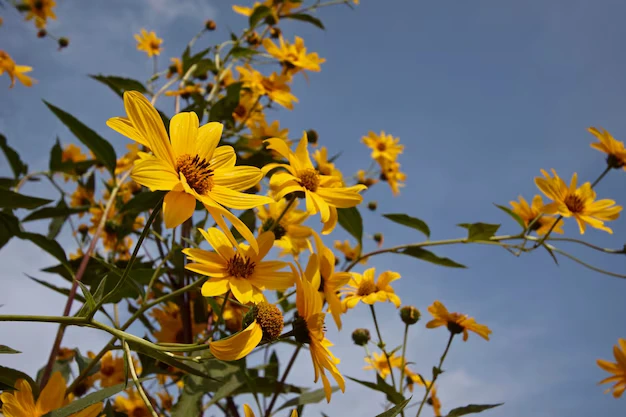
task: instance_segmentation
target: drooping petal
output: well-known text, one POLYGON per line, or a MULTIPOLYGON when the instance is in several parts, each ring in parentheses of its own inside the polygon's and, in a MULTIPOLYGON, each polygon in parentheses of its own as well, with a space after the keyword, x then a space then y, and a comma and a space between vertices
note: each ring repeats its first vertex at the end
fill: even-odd
POLYGON ((260 342, 262 338, 263 332, 261 328, 255 321, 244 330, 230 337, 209 343, 210 352, 218 359, 225 361, 233 361, 238 360, 248 355, 260 342))
POLYGON ((42 415, 62 407, 65 397, 65 391, 67 387, 66 382, 60 371, 56 371, 50 378, 48 382, 41 392, 36 404, 37 411, 42 415))
POLYGON ((167 193, 163 202, 163 215, 166 228, 172 228, 177 227, 192 216, 196 206, 196 198, 193 196, 185 192, 171 191, 167 193))
POLYGON ((256 239, 253 234, 243 221, 229 211, 220 206, 214 202, 207 204, 206 198, 202 198, 205 207, 220 228, 225 231, 226 235, 233 245, 234 246, 238 243, 224 221, 223 217, 226 217, 230 221, 233 226, 250 245, 252 249, 258 251, 258 244, 256 239))
POLYGON ((170 138, 175 159, 182 155, 188 155, 192 156, 196 155, 196 144, 198 133, 199 120, 195 112, 181 112, 172 117, 169 128, 170 128, 170 138))
POLYGON ((138 130, 133 126, 131 121, 127 118, 123 117, 113 117, 106 121, 107 126, 130 139, 135 141, 144 146, 149 147, 148 143, 138 130))

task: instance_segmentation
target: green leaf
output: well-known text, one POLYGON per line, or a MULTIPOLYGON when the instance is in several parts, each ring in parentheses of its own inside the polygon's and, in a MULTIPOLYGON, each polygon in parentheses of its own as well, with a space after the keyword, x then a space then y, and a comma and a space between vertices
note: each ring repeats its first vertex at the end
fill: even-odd
POLYGON ((249 17, 249 26, 251 29, 255 27, 260 20, 271 14, 271 10, 269 7, 262 5, 255 7, 253 11, 249 17))
POLYGON ((11 348, 8 346, 4 345, 0 345, 0 354, 18 354, 23 352, 11 348))
MULTIPOLYGON (((64 379, 68 381, 70 376, 71 370, 69 361, 58 361, 58 360, 53 363, 52 371, 51 375, 57 372, 60 372, 64 379)), ((36 381, 41 384, 42 379, 45 368, 45 366, 41 368, 37 371, 36 381)))
POLYGON ((42 235, 34 233, 26 232, 21 232, 18 237, 21 239, 30 241, 54 257, 58 260, 63 264, 67 264, 67 260, 65 252, 61 246, 57 241, 49 239, 42 235))
POLYGON ((49 103, 44 100, 44 102, 48 107, 69 129, 84 145, 88 147, 100 162, 110 171, 112 175, 115 175, 116 159, 116 154, 114 149, 110 143, 70 114, 49 103))
POLYGON ((147 348, 147 347, 141 344, 135 343, 129 339, 128 343, 132 349, 137 352, 140 352, 146 355, 173 367, 189 373, 190 374, 206 378, 212 378, 198 366, 192 362, 190 363, 181 361, 165 354, 163 352, 147 348))
MULTIPOLYGON (((35 278, 27 274, 25 274, 27 277, 36 282, 54 291, 64 295, 68 296, 71 290, 67 288, 63 288, 55 286, 46 281, 35 278)), ((75 299, 81 303, 85 303, 87 301, 79 294, 75 294, 75 299)))
POLYGON ((24 195, 10 190, 4 189, 0 189, 0 208, 15 209, 21 208, 28 209, 34 209, 49 203, 53 200, 49 200, 31 196, 24 195))
POLYGON ((2 389, 9 389, 13 389, 17 380, 22 379, 26 380, 31 386, 33 391, 33 394, 36 398, 39 394, 39 387, 35 381, 29 376, 23 372, 18 370, 2 366, 0 366, 0 387, 5 387, 2 389))
POLYGON ((248 58, 253 56, 259 53, 260 52, 253 49, 236 46, 231 49, 229 53, 231 57, 235 59, 238 58, 248 58))
POLYGON ((448 413, 446 417, 457 417, 473 413, 477 413, 503 405, 505 403, 497 403, 499 404, 485 405, 478 405, 472 404, 462 407, 456 408, 452 410, 448 413))
POLYGON ((50 218, 61 217, 63 218, 74 214, 81 213, 85 212, 89 210, 89 206, 71 208, 66 205, 62 204, 61 205, 62 199, 57 206, 53 207, 45 207, 38 210, 32 212, 21 221, 26 222, 50 218))
MULTIPOLYGON (((78 366, 79 372, 82 373, 87 367, 91 361, 91 359, 87 357, 83 356, 78 348, 74 349, 75 353, 74 358, 78 366)), ((100 368, 100 363, 98 363, 88 372, 87 376, 93 375, 99 372, 100 368)))
POLYGON ((220 400, 228 396, 229 396, 243 385, 243 383, 240 378, 236 375, 232 375, 228 381, 222 383, 222 384, 213 397, 206 406, 210 406, 216 403, 220 400))
POLYGON ((93 296, 90 291, 82 282, 78 281, 76 281, 76 282, 81 289, 82 293, 85 298, 87 307, 88 307, 88 313, 92 311, 95 307, 96 306, 96 302, 93 296))
MULTIPOLYGON (((78 412, 94 404, 101 402, 125 389, 125 383, 121 383, 110 387, 105 388, 85 396, 72 402, 66 406, 56 410, 54 410, 44 415, 43 417, 66 417, 78 412)), ((141 381, 145 380, 145 378, 139 380, 141 381)))
POLYGON ((433 253, 418 246, 410 246, 398 252, 398 253, 410 256, 429 262, 443 266, 449 267, 460 268, 466 268, 466 266, 456 262, 448 258, 438 256, 433 253))
POLYGON ((221 99, 214 104, 209 111, 209 122, 215 121, 220 122, 226 122, 233 123, 233 118, 232 113, 239 104, 241 88, 242 88, 242 82, 230 84, 226 89, 226 96, 221 99))
POLYGON ((458 224, 459 227, 462 227, 468 230, 468 241, 483 241, 488 240, 495 235, 501 225, 494 224, 480 223, 481 222, 472 224, 466 223, 458 224))
MULTIPOLYGON (((282 404, 276 411, 282 410, 282 409, 300 406, 308 404, 313 404, 318 403, 325 399, 325 392, 323 388, 311 391, 307 391, 301 394, 297 397, 291 399, 282 404)), ((336 391, 340 388, 335 386, 331 388, 332 392, 336 391)))
POLYGON ((13 178, 4 177, 0 177, 0 188, 7 189, 13 188, 17 185, 19 181, 13 178))
POLYGON ((409 397, 409 398, 380 414, 375 417, 395 417, 402 412, 402 411, 408 404, 412 398, 413 397, 409 397))
POLYGON ((166 192, 164 191, 156 191, 152 192, 148 191, 143 191, 134 196, 134 197, 121 207, 120 212, 123 213, 140 213, 154 208, 159 201, 163 198, 166 192))
POLYGON ((295 14, 289 14, 282 17, 285 18, 292 19, 310 23, 319 28, 323 30, 325 30, 325 28, 321 20, 310 15, 301 13, 297 13, 295 14))
POLYGON ((6 137, 0 133, 0 148, 4 153, 8 161, 15 178, 18 178, 22 175, 27 173, 27 165, 23 163, 19 155, 13 148, 8 145, 6 137))
POLYGON ((358 244, 362 246, 363 227, 363 223, 362 218, 359 211, 355 206, 351 208, 337 208, 338 216, 338 221, 341 226, 351 235, 357 240, 358 244))
POLYGON ((510 216, 524 229, 526 228, 525 222, 523 220, 518 214, 514 212, 509 208, 505 206, 499 205, 494 203, 495 206, 506 213, 510 216))
POLYGON ((182 63, 183 75, 186 74, 189 69, 195 64, 199 64, 200 67, 200 62, 206 54, 210 52, 211 48, 207 48, 191 56, 189 47, 187 47, 182 57, 182 63))
POLYGON ((424 234, 428 238, 430 238, 430 230, 427 224, 423 221, 417 218, 409 216, 405 214, 385 214, 382 216, 394 222, 417 230, 424 234))
POLYGON ((268 365, 265 368, 264 373, 265 377, 271 380, 278 380, 280 365, 278 357, 275 350, 271 354, 268 365))
POLYGON ((115 76, 95 75, 90 75, 88 76, 104 84, 122 98, 125 91, 137 91, 143 94, 147 93, 146 87, 140 82, 136 80, 122 77, 115 76))
POLYGON ((2 248, 11 238, 20 234, 21 230, 19 220, 9 212, 0 211, 0 248, 2 248))
POLYGON ((368 381, 364 381, 360 380, 347 376, 346 377, 351 380, 367 387, 374 390, 385 393, 387 397, 387 400, 397 405, 405 401, 403 395, 397 392, 394 387, 385 382, 378 374, 377 377, 377 383, 373 383, 368 381))

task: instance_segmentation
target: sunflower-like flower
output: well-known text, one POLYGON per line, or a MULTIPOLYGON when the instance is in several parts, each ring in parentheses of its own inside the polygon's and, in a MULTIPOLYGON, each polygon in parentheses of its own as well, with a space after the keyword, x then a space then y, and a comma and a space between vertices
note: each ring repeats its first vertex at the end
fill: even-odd
MULTIPOLYGON (((40 417, 51 411, 56 410, 64 406, 70 402, 70 398, 66 398, 65 393, 67 387, 66 382, 61 373, 57 371, 53 374, 35 402, 31 386, 26 380, 22 379, 16 380, 15 391, 4 391, 0 396, 0 400, 2 403, 2 412, 5 417, 40 417)), ((70 417, 96 417, 100 415, 103 405, 99 402, 71 415, 70 417)))
MULTIPOLYGON (((149 313, 159 324, 160 330, 152 332, 154 336, 160 343, 185 343, 182 317, 179 306, 169 301, 168 303, 159 308, 155 308, 149 313)), ((194 318, 193 302, 190 309, 191 311, 192 335, 194 336, 199 334, 205 329, 205 325, 201 323, 195 323, 194 318)))
POLYGON ((372 358, 368 357, 365 358, 365 362, 369 364, 362 369, 367 370, 374 370, 384 379, 391 373, 393 368, 401 369, 403 364, 403 360, 401 356, 397 356, 393 352, 389 357, 389 362, 387 358, 383 352, 383 354, 379 354, 373 351, 372 358), (389 363, 391 364, 392 369, 389 368, 389 363))
MULTIPOLYGON (((243 409, 244 407, 244 417, 256 417, 252 409, 248 404, 244 404, 243 409)), ((296 409, 294 409, 291 414, 290 417, 298 417, 298 414, 296 409)))
POLYGON ((446 326, 449 331, 453 334, 463 333, 463 340, 467 341, 469 335, 467 331, 472 331, 486 340, 489 340, 489 335, 493 332, 485 325, 476 323, 475 319, 459 313, 450 313, 444 305, 439 301, 435 301, 432 305, 428 307, 428 311, 433 315, 434 319, 425 324, 427 328, 436 328, 442 326, 446 326))
POLYGON ((309 239, 313 233, 312 228, 302 225, 310 215, 306 211, 298 210, 295 204, 289 206, 287 200, 283 199, 265 206, 259 207, 257 215, 263 223, 262 230, 268 230, 273 227, 272 231, 275 235, 274 246, 278 247, 282 249, 280 256, 290 254, 297 258, 301 251, 310 247, 309 239), (280 218, 279 224, 274 225, 274 222, 280 218))
POLYGON ((347 286, 342 288, 341 292, 344 297, 342 303, 344 310, 353 308, 361 301, 366 304, 371 305, 377 302, 383 302, 390 301, 399 309, 401 301, 390 284, 401 277, 399 273, 390 271, 385 271, 378 277, 378 281, 375 281, 375 268, 368 268, 362 275, 357 273, 351 272, 351 278, 347 286))
POLYGON ((415 384, 426 387, 430 385, 430 381, 426 380, 419 374, 414 372, 406 365, 404 369, 404 373, 406 380, 406 388, 411 392, 413 392, 415 384))
MULTIPOLYGON (((126 381, 125 360, 123 357, 115 357, 111 351, 108 351, 102 358, 98 377, 101 387, 108 387, 123 383, 126 381)), ((133 358, 136 367, 137 365, 137 361, 133 358)))
POLYGON ((394 138, 391 134, 387 134, 383 131, 378 135, 370 130, 367 136, 362 136, 362 142, 371 149, 372 149, 371 158, 379 162, 383 160, 391 162, 396 161, 399 154, 403 153, 404 146, 399 144, 400 138, 394 138))
POLYGON ((316 167, 320 174, 325 175, 333 176, 337 177, 341 179, 343 176, 342 172, 338 169, 336 167, 334 163, 328 161, 328 151, 326 147, 322 147, 316 150, 313 154, 313 159, 316 163, 316 167))
MULTIPOLYGON (((72 194, 69 206, 74 208, 83 207, 88 207, 94 204, 94 190, 79 184, 76 189, 72 194)), ((85 212, 79 212, 78 214, 81 219, 85 212)))
POLYGON ((563 227, 563 221, 559 219, 556 225, 554 225, 556 220, 553 216, 542 216, 544 205, 541 195, 535 195, 530 206, 522 196, 519 196, 519 202, 511 201, 510 204, 513 208, 513 212, 517 214, 523 221, 526 228, 535 219, 539 217, 535 222, 532 229, 539 235, 544 235, 552 228, 555 233, 563 234, 562 225, 563 227))
POLYGON ((320 212, 321 219, 324 224, 322 234, 329 234, 335 227, 338 219, 337 214, 337 208, 348 208, 356 206, 362 202, 362 196, 358 193, 367 188, 363 185, 356 185, 349 187, 340 187, 341 179, 334 176, 322 175, 313 165, 309 156, 307 135, 305 131, 299 143, 295 152, 291 151, 284 140, 275 138, 265 141, 268 149, 274 150, 288 160, 289 164, 280 164, 274 163, 266 165, 262 171, 266 173, 277 167, 282 167, 288 172, 278 172, 273 174, 270 180, 270 186, 273 191, 273 195, 276 200, 282 199, 285 195, 295 192, 301 192, 305 194, 307 212, 312 215, 320 212))
MULTIPOLYGON (((244 223, 222 206, 238 209, 248 209, 272 202, 268 197, 242 193, 258 183, 262 177, 261 171, 256 167, 236 166, 236 154, 231 146, 217 146, 221 136, 223 125, 215 122, 209 123, 199 128, 198 116, 193 112, 185 112, 175 115, 170 122, 171 143, 162 120, 155 108, 142 94, 133 91, 124 93, 124 104, 129 118, 117 117, 108 120, 107 125, 118 132, 151 149, 154 155, 140 153, 140 159, 136 162, 131 175, 134 181, 149 188, 153 191, 160 190, 168 191, 163 203, 163 213, 166 227, 170 228, 178 226, 191 217, 196 207, 196 200, 201 201, 222 230, 229 230, 221 216, 228 218, 239 232, 251 245, 256 246, 255 238, 244 223)), ((234 237, 228 232, 232 242, 234 237)))
POLYGON ((56 5, 56 2, 53 0, 24 0, 23 3, 24 6, 28 7, 28 12, 26 16, 26 20, 35 20, 35 24, 37 28, 42 29, 46 26, 47 20, 48 18, 56 20, 56 16, 53 9, 56 5))
POLYGON ((566 218, 574 217, 579 225, 580 233, 584 235, 586 225, 605 231, 612 234, 612 230, 604 225, 604 221, 616 220, 623 207, 615 205, 615 200, 605 199, 596 201, 596 193, 588 181, 577 188, 577 173, 573 174, 569 187, 557 174, 553 168, 553 178, 544 170, 540 170, 545 178, 537 177, 535 183, 542 193, 553 202, 544 206, 543 212, 547 214, 558 214, 566 218))
POLYGON ((174 58, 170 58, 171 63, 168 69, 166 76, 168 79, 175 75, 177 75, 177 77, 182 77, 183 73, 183 68, 181 59, 176 57, 172 57, 174 58))
POLYGON ((143 400, 139 394, 136 390, 131 388, 131 389, 126 390, 127 397, 120 395, 117 396, 114 401, 114 407, 116 411, 122 412, 129 416, 149 416, 150 412, 147 407, 143 400))
POLYGON ((294 278, 291 272, 280 271, 289 264, 281 261, 267 261, 263 260, 273 246, 275 235, 271 232, 264 232, 258 238, 258 250, 240 243, 234 250, 231 242, 222 231, 216 228, 211 228, 206 231, 199 229, 201 233, 214 250, 214 252, 193 248, 189 248, 182 250, 192 263, 186 265, 186 269, 212 278, 202 285, 202 296, 209 297, 219 296, 230 291, 239 302, 245 304, 251 301, 260 302, 265 300, 263 290, 284 290, 293 285, 294 278))
POLYGON ((613 346, 613 352, 616 362, 611 362, 599 359, 597 363, 599 367, 613 375, 599 382, 599 384, 614 383, 616 384, 611 388, 607 389, 605 393, 612 391, 615 398, 620 398, 626 389, 626 339, 620 338, 617 345, 613 346))
POLYGON ((381 165, 381 180, 387 182, 391 189, 394 196, 397 196, 400 192, 400 188, 405 186, 404 182, 405 182, 407 177, 405 173, 400 171, 400 163, 396 162, 390 162, 383 158, 381 165))
POLYGON ((297 8, 301 6, 301 2, 297 1, 293 1, 293 2, 289 0, 277 2, 273 0, 267 0, 263 3, 255 2, 253 6, 249 7, 234 5, 232 7, 233 11, 241 15, 249 17, 254 11, 257 7, 261 6, 265 6, 271 9, 272 15, 277 23, 278 19, 278 11, 280 7, 280 14, 284 16, 290 13, 292 9, 297 8))
POLYGON ((279 39, 280 47, 266 37, 263 41, 263 45, 268 54, 272 56, 281 62, 283 66, 283 72, 286 74, 294 74, 302 70, 306 70, 318 72, 321 70, 320 65, 325 62, 325 58, 320 58, 317 53, 308 53, 302 38, 296 36, 293 44, 286 42, 281 35, 279 39))
POLYGON ((327 401, 330 402, 332 391, 331 385, 325 372, 329 372, 339 386, 342 392, 345 392, 345 380, 335 365, 341 363, 328 348, 334 345, 325 337, 325 314, 322 310, 323 305, 321 296, 318 291, 320 284, 319 259, 314 253, 310 258, 304 273, 297 264, 298 273, 292 265, 296 281, 296 298, 297 316, 294 323, 294 331, 296 340, 301 343, 308 343, 315 374, 314 383, 321 377, 327 401))
POLYGON ((289 75, 280 75, 273 73, 268 77, 264 76, 263 74, 249 66, 236 68, 240 75, 240 80, 243 84, 243 88, 249 88, 257 97, 267 95, 269 99, 290 110, 293 110, 293 103, 299 100, 291 93, 291 89, 289 85, 290 79, 289 75))
MULTIPOLYGON (((350 262, 360 257, 361 253, 361 247, 357 242, 353 248, 348 240, 340 241, 336 240, 338 241, 334 241, 334 247, 343 254, 346 261, 350 262)), ((364 265, 367 261, 367 259, 362 259, 358 262, 364 265)))
POLYGON ((279 138, 288 141, 288 137, 289 129, 285 128, 281 129, 279 121, 275 120, 268 124, 264 117, 263 117, 248 126, 250 130, 251 134, 248 138, 248 147, 255 149, 260 147, 263 145, 263 141, 270 138, 279 138))
POLYGON ((587 130, 594 135, 599 141, 599 143, 591 143, 591 147, 607 154, 607 164, 615 169, 622 168, 626 171, 626 151, 624 143, 613 138, 613 137, 610 133, 603 129, 599 130, 594 127, 591 127, 587 130))
POLYGON ((11 81, 10 88, 14 87, 16 78, 20 82, 27 87, 31 87, 35 81, 30 77, 24 74, 32 71, 32 67, 27 66, 17 65, 10 56, 9 54, 4 51, 0 50, 0 76, 6 71, 11 81))
POLYGON ((137 50, 146 52, 149 58, 156 55, 159 56, 162 49, 161 44, 163 43, 163 39, 157 37, 154 31, 148 32, 144 29, 141 29, 141 34, 135 34, 134 36, 137 43, 137 50))

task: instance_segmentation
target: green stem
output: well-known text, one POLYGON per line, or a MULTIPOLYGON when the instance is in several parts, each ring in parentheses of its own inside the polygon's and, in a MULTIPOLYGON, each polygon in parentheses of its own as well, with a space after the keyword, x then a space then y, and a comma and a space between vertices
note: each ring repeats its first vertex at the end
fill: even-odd
POLYGON ((409 326, 407 323, 405 326, 403 341, 402 352, 402 361, 401 378, 400 380, 399 391, 401 395, 403 391, 404 379, 406 363, 406 352, 409 326))
POLYGON ((276 390, 268 407, 265 413, 265 417, 270 417, 273 408, 279 395, 283 388, 288 375, 295 362, 297 356, 302 346, 303 345, 298 345, 294 352, 280 381, 277 385, 276 390))
POLYGON ((123 344, 124 352, 126 353, 126 357, 128 366, 130 373, 139 394, 141 398, 153 417, 159 417, 153 407, 151 402, 148 398, 138 378, 136 370, 133 361, 128 343, 124 339, 123 344))
POLYGON ((591 184, 591 188, 594 188, 608 173, 612 168, 611 166, 607 166, 605 169, 595 181, 591 184))
POLYGON ((397 388, 395 378, 389 356, 386 349, 379 327, 376 315, 374 306, 370 304, 370 308, 375 326, 379 341, 379 347, 382 351, 385 356, 389 369, 389 373, 390 373, 394 389, 397 388))
POLYGON ((441 372, 443 363, 447 355, 449 350, 455 334, 451 332, 450 336, 443 354, 440 359, 439 364, 437 368, 439 372, 433 372, 433 378, 431 382, 427 385, 425 394, 417 412, 416 417, 419 417, 423 407, 426 402, 431 391, 435 384, 436 379, 441 372))

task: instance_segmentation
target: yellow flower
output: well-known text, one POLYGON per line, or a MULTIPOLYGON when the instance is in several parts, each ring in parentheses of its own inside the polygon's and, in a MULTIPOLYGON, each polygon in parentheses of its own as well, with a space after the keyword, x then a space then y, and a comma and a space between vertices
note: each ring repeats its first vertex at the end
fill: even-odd
MULTIPOLYGON (((334 244, 335 249, 339 250, 344 256, 346 260, 350 262, 358 258, 361 253, 361 249, 360 245, 356 244, 355 247, 352 247, 347 239, 343 242, 339 241, 335 241, 334 244)), ((367 261, 367 259, 363 259, 358 262, 364 265, 367 261)))
POLYGON ((433 407, 433 412, 434 410, 435 417, 441 417, 441 402, 437 395, 437 391, 436 386, 433 386, 430 392, 430 397, 427 401, 427 403, 433 407))
POLYGON ((616 362, 615 363, 604 360, 596 360, 599 367, 613 375, 599 382, 601 384, 616 382, 613 387, 608 389, 605 393, 612 391, 615 398, 620 398, 626 389, 626 339, 620 338, 617 345, 613 346, 613 351, 616 362))
POLYGON ((143 400, 136 390, 131 388, 126 391, 128 398, 118 395, 115 399, 114 403, 114 407, 116 411, 125 413, 128 416, 150 416, 150 412, 146 406, 143 400))
POLYGON ((248 126, 255 123, 263 118, 263 105, 258 101, 258 97, 252 92, 248 90, 242 90, 240 94, 239 103, 235 108, 232 115, 235 121, 239 122, 243 122, 245 121, 248 126))
MULTIPOLYGON (((51 411, 56 410, 68 404, 70 399, 65 397, 65 392, 67 388, 66 382, 61 373, 57 371, 53 374, 35 402, 30 384, 24 379, 16 380, 15 391, 6 391, 0 394, 0 401, 3 403, 2 410, 4 417, 40 417, 51 411)), ((70 417, 96 417, 100 415, 103 406, 101 402, 92 405, 78 412, 71 415, 70 417)))
POLYGON ((282 16, 290 13, 292 9, 299 7, 301 5, 300 2, 292 2, 288 0, 277 2, 273 0, 267 0, 263 3, 257 2, 254 3, 253 7, 249 7, 233 5, 232 7, 233 11, 244 16, 250 16, 254 11, 258 7, 263 5, 272 9, 272 14, 276 21, 278 21, 278 12, 279 10, 282 16))
MULTIPOLYGON (((230 68, 227 69, 221 73, 221 79, 220 83, 223 87, 227 87, 232 84, 237 82, 237 81, 234 77, 230 68)), ((217 75, 216 77, 216 83, 217 81, 217 75)))
POLYGON ((268 53, 282 63, 285 74, 294 74, 301 70, 306 70, 318 72, 321 70, 320 64, 324 63, 325 59, 319 57, 317 53, 311 53, 307 54, 307 49, 305 48, 303 39, 296 35, 294 44, 290 44, 284 41, 282 35, 279 39, 280 47, 276 46, 271 40, 267 38, 263 40, 263 45, 268 53))
POLYGON ((23 5, 29 8, 28 12, 26 16, 26 20, 35 19, 35 23, 36 27, 41 29, 45 27, 48 18, 56 20, 56 16, 52 8, 56 6, 56 2, 53 0, 23 0, 23 5))
POLYGON ((123 156, 119 158, 116 162, 115 174, 118 175, 131 169, 134 164, 134 162, 138 159, 140 150, 140 145, 136 143, 133 143, 125 145, 129 152, 123 156))
MULTIPOLYGON (((245 404, 244 403, 243 409, 244 407, 244 417, 256 417, 253 411, 249 405, 245 404)), ((296 409, 294 409, 291 414, 290 417, 298 417, 298 414, 296 409)))
POLYGON ((420 386, 425 386, 430 385, 430 381, 423 379, 422 381, 422 377, 418 374, 414 372, 407 366, 405 366, 404 372, 406 380, 406 386, 409 391, 413 392, 415 383, 420 386))
POLYGON ((617 219, 623 207, 615 206, 615 201, 609 199, 605 199, 596 201, 596 194, 589 182, 584 183, 579 187, 577 187, 577 173, 573 174, 569 187, 565 183, 557 174, 555 170, 551 170, 554 176, 553 178, 544 170, 541 171, 545 178, 539 177, 535 178, 535 183, 545 196, 554 202, 546 205, 543 210, 545 214, 558 214, 566 218, 574 217, 579 225, 580 233, 584 235, 585 229, 587 224, 595 228, 606 231, 612 234, 612 230, 604 225, 604 221, 609 221, 617 219))
MULTIPOLYGON (((227 329, 234 333, 242 329, 243 317, 248 310, 249 309, 241 305, 228 300, 225 305, 224 310, 222 314, 222 319, 223 319, 227 329)), ((211 307, 209 307, 208 313, 213 315, 214 323, 217 323, 219 317, 217 313, 212 311, 211 307)), ((223 301, 217 302, 221 307, 223 301)))
MULTIPOLYGON (((511 201, 510 204, 513 208, 513 212, 517 214, 523 221, 526 228, 536 217, 541 216, 534 224, 533 229, 539 235, 544 235, 552 228, 554 223, 556 220, 554 217, 542 216, 544 206, 543 201, 540 195, 535 195, 530 206, 522 196, 519 196, 519 203, 515 201, 511 201)), ((554 227, 553 232, 563 234, 562 228, 563 224, 563 220, 558 220, 558 223, 554 227)))
POLYGON ((179 58, 173 57, 175 58, 169 58, 172 63, 168 69, 168 73, 166 74, 166 78, 170 78, 175 74, 179 77, 183 76, 182 71, 183 71, 182 62, 179 58))
POLYGON ((188 99, 191 95, 196 94, 203 95, 205 92, 202 86, 197 84, 190 84, 192 85, 187 85, 177 90, 164 92, 166 96, 179 96, 184 99, 188 99))
POLYGON ((293 102, 298 102, 298 99, 291 93, 291 89, 287 83, 290 81, 290 77, 286 75, 279 75, 272 73, 269 77, 265 77, 263 74, 249 66, 245 67, 238 67, 236 68, 240 75, 240 81, 243 82, 243 87, 251 89, 255 96, 267 95, 273 101, 290 110, 293 110, 293 102))
POLYGON ((387 182, 392 190, 395 197, 399 194, 399 188, 404 186, 404 182, 406 179, 406 174, 400 171, 400 164, 397 162, 390 162, 383 158, 381 166, 381 179, 387 182))
POLYGON ((74 163, 81 162, 87 160, 87 155, 83 154, 81 148, 73 144, 69 144, 63 149, 61 157, 61 162, 70 162, 74 163))
POLYGON ((433 315, 434 319, 425 324, 427 328, 436 328, 442 326, 446 326, 451 333, 456 334, 463 333, 463 340, 467 342, 468 336, 468 331, 472 331, 486 340, 489 340, 489 336, 492 332, 487 326, 476 323, 475 319, 459 313, 449 313, 445 306, 439 301, 435 301, 432 305, 428 307, 428 311, 433 315))
POLYGON ((16 77, 24 86, 31 87, 35 80, 24 74, 32 71, 32 67, 19 65, 16 65, 12 58, 4 51, 0 50, 0 76, 6 71, 8 75, 11 80, 10 88, 14 87, 16 77))
POLYGON ((399 144, 400 138, 394 138, 391 134, 387 134, 383 131, 378 135, 371 131, 367 135, 362 137, 362 142, 370 148, 372 149, 371 158, 377 161, 385 160, 391 162, 396 161, 399 154, 403 153, 404 146, 399 144))
POLYGON ((169 392, 157 392, 157 396, 159 397, 161 405, 161 408, 167 411, 171 411, 173 404, 173 399, 169 392))
POLYGON ((351 273, 352 277, 346 288, 341 289, 342 295, 346 297, 342 300, 342 305, 344 306, 344 310, 353 308, 361 301, 366 304, 372 305, 377 302, 383 302, 390 301, 399 309, 401 301, 394 291, 390 284, 401 277, 399 273, 390 271, 385 271, 378 277, 378 281, 375 283, 375 268, 368 268, 362 275, 357 273, 351 273))
POLYGON ((313 232, 315 240, 319 262, 319 274, 320 282, 317 290, 322 293, 329 306, 328 310, 331 314, 339 330, 342 328, 341 316, 343 309, 341 302, 338 296, 338 292, 343 286, 347 285, 351 278, 351 273, 335 271, 336 260, 332 250, 325 246, 317 233, 313 232))
POLYGON ((122 134, 151 149, 154 155, 140 153, 140 159, 136 162, 131 175, 134 181, 154 191, 159 190, 169 191, 165 197, 163 204, 163 214, 166 226, 170 229, 181 224, 192 216, 196 205, 196 199, 201 201, 217 223, 234 240, 222 217, 227 217, 246 240, 255 247, 254 237, 244 223, 222 206, 238 209, 248 209, 272 202, 268 197, 242 193, 262 180, 262 173, 257 167, 235 166, 236 154, 231 146, 217 146, 221 136, 223 125, 215 122, 209 123, 199 128, 198 116, 193 112, 185 112, 175 115, 170 122, 171 143, 159 114, 149 101, 139 92, 125 92, 124 97, 125 106, 129 119, 119 117, 108 119, 107 125, 122 134))
POLYGON ((592 143, 591 147, 607 154, 607 164, 614 168, 622 168, 626 171, 626 150, 623 142, 615 140, 610 133, 603 129, 601 131, 593 127, 591 127, 587 130, 594 135, 601 143, 592 143))
POLYGON ((146 52, 149 58, 155 55, 159 56, 162 49, 161 44, 163 43, 163 39, 157 37, 154 31, 148 32, 144 29, 141 29, 141 34, 135 34, 134 36, 137 43, 137 50, 146 52))
POLYGON ((325 337, 325 314, 322 310, 323 304, 318 290, 320 283, 319 260, 314 253, 310 258, 306 270, 303 272, 298 264, 299 273, 292 267, 296 280, 296 305, 298 315, 294 324, 294 329, 296 333, 296 340, 301 343, 308 343, 315 373, 314 383, 321 377, 327 401, 330 402, 332 391, 331 385, 325 372, 329 372, 339 386, 342 392, 345 392, 345 381, 336 366, 341 361, 337 359, 328 348, 334 345, 325 337))
POLYGON ((363 199, 359 192, 367 188, 361 184, 349 187, 339 187, 341 180, 334 176, 322 175, 314 167, 309 156, 307 136, 305 132, 295 152, 291 151, 284 140, 275 138, 266 140, 268 149, 274 150, 289 161, 289 165, 275 163, 266 165, 262 170, 266 173, 277 167, 282 167, 288 172, 278 172, 273 174, 270 180, 270 186, 273 191, 276 200, 282 199, 285 195, 295 192, 301 192, 305 194, 307 212, 312 215, 320 212, 321 219, 324 224, 322 234, 329 234, 337 224, 337 208, 348 208, 353 207, 361 203, 363 199))
MULTIPOLYGON (((94 191, 87 188, 79 184, 76 189, 72 194, 69 206, 74 208, 87 206, 91 206, 94 202, 94 191)), ((79 212, 79 217, 83 218, 84 212, 79 212)))
POLYGON ((248 139, 247 145, 251 148, 259 148, 263 145, 263 141, 270 138, 279 138, 284 140, 289 143, 288 138, 289 129, 281 129, 280 126, 279 121, 275 120, 269 126, 265 118, 260 118, 248 126, 251 132, 251 135, 248 139))
POLYGON ((362 184, 368 187, 372 186, 378 182, 378 180, 373 178, 368 178, 365 170, 358 170, 357 173, 357 182, 358 184, 362 184))
POLYGON ((288 202, 284 199, 265 206, 259 207, 257 215, 263 223, 263 229, 268 230, 284 211, 284 213, 278 225, 274 226, 273 231, 275 237, 274 246, 278 247, 282 249, 280 256, 290 254, 296 258, 302 250, 309 248, 309 239, 313 232, 312 228, 302 225, 310 215, 305 211, 298 210, 294 203, 287 209, 288 202))
POLYGON ((336 168, 334 163, 328 161, 328 151, 326 147, 322 147, 316 150, 313 154, 313 160, 316 162, 318 171, 323 175, 335 176, 341 179, 343 176, 340 170, 336 168))
POLYGON ((380 354, 373 352, 373 358, 366 357, 365 362, 369 364, 362 369, 367 370, 375 370, 383 379, 387 377, 391 372, 389 366, 390 362, 392 368, 401 369, 403 362, 402 357, 397 356, 393 352, 389 357, 389 361, 388 363, 387 358, 384 353, 380 354))
MULTIPOLYGON (((110 387, 125 382, 126 378, 125 367, 125 361, 123 357, 114 357, 111 351, 109 351, 102 357, 99 374, 100 384, 103 387, 110 387)), ((137 362, 133 359, 135 363, 137 362)))
MULTIPOLYGON (((182 318, 179 306, 173 302, 169 302, 160 308, 154 308, 150 314, 159 324, 160 330, 152 332, 154 336, 160 343, 185 343, 182 318)), ((194 316, 193 301, 191 307, 192 336, 194 337, 202 332, 206 326, 201 323, 195 323, 194 316)))
POLYGON ((270 232, 263 232, 258 238, 258 250, 240 244, 233 250, 233 245, 222 231, 217 228, 211 228, 206 231, 198 229, 216 252, 211 252, 194 248, 189 248, 182 250, 192 262, 186 265, 186 269, 212 278, 202 285, 202 295, 206 297, 212 297, 224 294, 230 290, 238 301, 245 304, 251 301, 260 302, 265 300, 262 291, 267 290, 284 290, 293 285, 293 277, 291 273, 279 271, 287 266, 287 263, 279 261, 264 261, 263 259, 268 253, 274 244, 274 234, 270 232))

